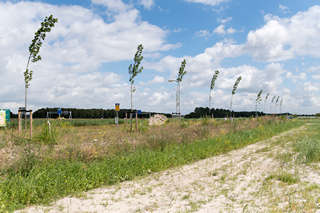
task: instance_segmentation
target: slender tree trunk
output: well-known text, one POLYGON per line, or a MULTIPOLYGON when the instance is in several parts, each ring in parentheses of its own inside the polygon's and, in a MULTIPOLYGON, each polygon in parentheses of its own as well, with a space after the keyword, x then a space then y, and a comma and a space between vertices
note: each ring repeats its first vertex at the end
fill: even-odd
MULTIPOLYGON (((25 109, 27 112, 27 95, 28 83, 30 83, 26 81, 26 80, 25 78, 25 109)), ((27 71, 30 63, 31 55, 30 53, 29 55, 26 67, 26 71, 27 71)), ((25 121, 25 130, 27 127, 27 114, 25 111, 24 123, 25 121)))
POLYGON ((131 88, 130 93, 131 91, 130 95, 131 93, 131 113, 133 110, 133 83, 131 83, 131 88))
POLYGON ((181 91, 180 86, 180 82, 178 82, 178 108, 179 118, 181 118, 181 107, 180 103, 181 99, 180 100, 181 91))
POLYGON ((211 97, 212 99, 211 95, 211 91, 210 89, 209 98, 209 110, 211 107, 211 97))
POLYGON ((211 101, 212 97, 211 94, 212 90, 210 90, 209 97, 209 116, 212 117, 213 117, 211 113, 211 101))
POLYGON ((255 106, 256 110, 256 117, 258 117, 258 106, 256 101, 256 108, 255 106))
POLYGON ((25 108, 27 111, 27 86, 25 86, 25 108))
POLYGON ((27 112, 26 114, 27 108, 27 86, 25 86, 25 110, 26 110, 24 114, 24 117, 25 129, 27 128, 27 112))
POLYGON ((233 96, 232 94, 230 105, 230 119, 232 116, 232 104, 233 100, 233 96))
POLYGON ((179 115, 179 118, 181 118, 180 105, 180 83, 181 82, 177 81, 176 97, 176 113, 178 117, 179 115))

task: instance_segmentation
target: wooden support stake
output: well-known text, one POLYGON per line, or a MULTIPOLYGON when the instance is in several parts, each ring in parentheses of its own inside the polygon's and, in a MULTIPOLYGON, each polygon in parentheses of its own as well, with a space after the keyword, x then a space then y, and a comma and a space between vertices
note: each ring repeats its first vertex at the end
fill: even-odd
POLYGON ((32 139, 33 125, 33 114, 31 109, 30 111, 30 139, 32 139))
POLYGON ((130 114, 130 132, 132 132, 132 111, 130 114))
POLYGON ((138 113, 136 111, 136 131, 138 131, 138 113))
POLYGON ((18 111, 18 131, 20 135, 21 133, 21 113, 22 112, 18 111))

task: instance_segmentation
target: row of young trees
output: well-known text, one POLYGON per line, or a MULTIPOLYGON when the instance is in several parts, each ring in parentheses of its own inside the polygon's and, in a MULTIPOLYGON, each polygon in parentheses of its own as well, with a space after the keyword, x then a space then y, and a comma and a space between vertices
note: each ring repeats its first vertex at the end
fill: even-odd
MULTIPOLYGON (((58 19, 53 17, 53 15, 48 16, 50 17, 45 17, 44 21, 41 23, 41 27, 36 31, 34 38, 31 43, 29 47, 29 57, 28 57, 26 69, 24 73, 25 89, 25 108, 27 111, 27 91, 30 85, 33 76, 33 72, 30 68, 30 62, 34 63, 42 59, 39 53, 43 41, 45 40, 47 33, 49 33, 58 21, 58 19)), ((143 45, 139 44, 137 50, 133 59, 133 63, 129 66, 128 70, 129 74, 130 92, 130 108, 133 112, 133 94, 135 90, 134 84, 136 76, 143 71, 143 67, 140 66, 143 59, 142 53, 143 51, 143 45)), ((180 88, 182 80, 184 76, 187 72, 185 69, 187 60, 183 59, 176 78, 175 80, 169 80, 169 82, 177 82, 176 105, 176 112, 180 117, 180 88)), ((217 69, 214 74, 212 78, 210 86, 209 103, 209 108, 211 108, 212 96, 216 81, 220 73, 217 69)), ((240 75, 236 80, 233 86, 231 94, 230 108, 230 112, 232 112, 233 102, 233 98, 236 93, 237 89, 242 78, 240 75)), ((270 112, 271 110, 271 106, 274 102, 276 104, 280 103, 280 114, 283 100, 280 96, 273 96, 270 105, 270 112)), ((256 116, 258 113, 258 104, 262 101, 262 97, 263 90, 260 90, 257 95, 256 102, 256 116)), ((265 106, 268 99, 269 93, 265 97, 265 106)))
MULTIPOLYGON (((283 98, 282 98, 279 96, 273 96, 273 97, 270 103, 270 114, 272 111, 272 105, 274 104, 276 108, 279 106, 279 111, 280 115, 282 111, 283 98)), ((209 103, 209 110, 211 107, 212 95, 214 87, 215 87, 215 83, 217 79, 220 72, 217 70, 216 70, 212 78, 210 86, 209 103)), ((243 79, 241 78, 243 77, 239 76, 234 83, 231 95, 230 109, 230 113, 232 113, 233 100, 233 96, 235 95, 240 82, 243 79)), ((257 117, 258 115, 258 106, 262 101, 262 95, 263 91, 262 89, 258 91, 257 96, 255 102, 255 113, 257 117)), ((265 99, 265 104, 264 111, 266 111, 266 107, 268 99, 270 95, 270 93, 267 93, 265 99)), ((275 109, 275 113, 277 113, 276 111, 275 109)))
MULTIPOLYGON (((274 95, 269 104, 270 104, 269 112, 271 115, 272 111, 272 106, 274 105, 275 108, 274 113, 279 113, 281 114, 282 112, 283 98, 279 96, 274 95), (279 112, 277 112, 277 108, 279 107, 279 112)), ((260 90, 257 95, 256 102, 256 112, 258 109, 258 103, 259 105, 262 101, 262 96, 263 90, 260 90)), ((270 93, 267 93, 265 97, 264 104, 264 111, 267 111, 268 98, 270 97, 270 93)))
MULTIPOLYGON (((29 57, 28 57, 26 69, 24 73, 25 89, 25 110, 27 110, 27 92, 31 81, 33 76, 33 72, 30 68, 30 62, 34 63, 42 59, 39 53, 43 42, 45 39, 48 32, 50 32, 55 25, 58 21, 58 19, 53 17, 53 15, 48 16, 50 17, 45 17, 44 21, 41 23, 41 27, 36 31, 34 38, 31 43, 29 47, 29 57)), ((141 43, 138 47, 134 57, 134 61, 128 68, 129 72, 130 94, 130 108, 132 113, 134 111, 133 106, 133 94, 135 90, 134 84, 136 76, 143 71, 143 67, 140 65, 143 59, 142 53, 143 51, 143 46, 141 43)), ((183 77, 186 73, 184 69, 186 65, 186 60, 183 60, 176 81, 179 86, 180 91, 180 83, 183 77)))

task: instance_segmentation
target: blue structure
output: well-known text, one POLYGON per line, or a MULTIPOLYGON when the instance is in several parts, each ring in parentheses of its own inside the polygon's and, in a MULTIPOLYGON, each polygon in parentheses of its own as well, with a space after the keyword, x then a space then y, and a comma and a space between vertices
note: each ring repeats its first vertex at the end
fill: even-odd
POLYGON ((62 109, 60 107, 57 111, 58 116, 60 117, 62 113, 62 109))
POLYGON ((9 109, 5 109, 6 113, 6 122, 9 123, 10 121, 10 117, 11 111, 9 109))
POLYGON ((8 109, 0 109, 1 110, 5 111, 6 117, 6 123, 9 123, 10 121, 11 115, 10 117, 11 111, 8 109))

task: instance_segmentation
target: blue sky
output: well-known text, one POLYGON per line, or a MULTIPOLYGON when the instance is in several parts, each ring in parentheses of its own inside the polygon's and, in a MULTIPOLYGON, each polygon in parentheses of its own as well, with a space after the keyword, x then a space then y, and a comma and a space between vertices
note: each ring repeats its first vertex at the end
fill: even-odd
MULTIPOLYGON (((320 30, 318 22, 320 15, 319 1, 311 0, 274 0, 264 1, 241 0, 81 0, 6 1, 0 0, 0 73, 2 77, 0 81, 0 108, 9 108, 15 110, 24 103, 23 73, 28 55, 27 48, 42 19, 47 15, 52 14, 60 20, 48 37, 40 51, 43 61, 30 65, 34 72, 34 78, 31 83, 29 104, 32 109, 47 107, 113 108, 115 102, 120 102, 122 108, 129 108, 129 81, 128 68, 137 47, 141 42, 144 46, 143 72, 136 77, 134 104, 135 108, 150 111, 171 112, 175 111, 175 85, 167 82, 175 77, 183 57, 187 60, 187 73, 182 83, 181 109, 183 113, 188 113, 198 106, 208 106, 209 84, 214 71, 218 69, 222 71, 212 94, 214 108, 229 108, 232 86, 236 78, 241 75, 243 79, 234 100, 234 110, 254 110, 256 94, 260 89, 264 90, 263 97, 268 93, 283 98, 282 110, 294 113, 319 113, 320 99, 319 86, 320 74, 319 53, 320 44, 318 37, 320 30)), ((258 105, 260 110, 279 112, 279 105, 271 105, 269 100, 258 105)))

